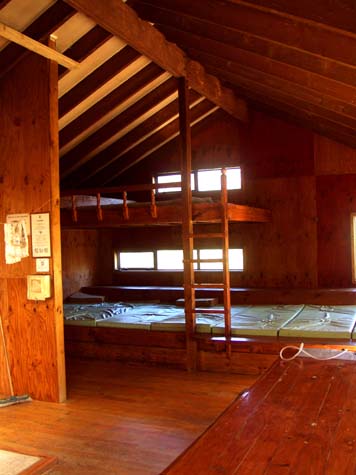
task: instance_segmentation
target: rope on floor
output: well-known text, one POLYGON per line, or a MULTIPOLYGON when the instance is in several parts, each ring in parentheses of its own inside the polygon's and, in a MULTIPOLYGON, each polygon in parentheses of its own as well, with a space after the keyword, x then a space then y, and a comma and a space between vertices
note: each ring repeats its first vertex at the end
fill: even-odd
POLYGON ((349 353, 350 352, 346 349, 338 353, 328 357, 318 357, 310 353, 306 350, 304 348, 304 343, 302 342, 299 347, 294 345, 286 346, 281 349, 279 354, 280 358, 284 361, 291 361, 293 360, 302 354, 316 360, 329 360, 338 358, 347 353, 349 353), (287 349, 292 349, 296 350, 296 353, 292 356, 288 358, 284 357, 283 354, 287 349))

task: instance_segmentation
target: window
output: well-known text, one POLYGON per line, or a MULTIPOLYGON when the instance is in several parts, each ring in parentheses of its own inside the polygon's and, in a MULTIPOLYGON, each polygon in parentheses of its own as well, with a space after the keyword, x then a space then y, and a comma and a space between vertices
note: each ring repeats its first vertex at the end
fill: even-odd
MULTIPOLYGON (((204 262, 204 259, 222 259, 222 249, 202 249, 198 251, 198 268, 201 270, 222 270, 223 268, 222 262, 204 262), (199 261, 202 260, 202 262, 199 261)), ((243 249, 229 249, 229 266, 230 270, 236 270, 243 271, 243 249)))
MULTIPOLYGON (((162 174, 164 175, 159 175, 157 178, 157 183, 161 184, 164 183, 168 183, 166 184, 181 182, 181 174, 162 174)), ((158 191, 160 193, 174 192, 181 191, 181 187, 168 187, 166 188, 159 188, 158 191)), ((191 175, 191 189, 195 191, 195 180, 193 172, 191 175)))
MULTIPOLYGON (((195 189, 195 183, 197 183, 197 191, 201 192, 206 191, 210 191, 221 190, 221 169, 208 169, 206 170, 197 170, 192 172, 191 177, 191 188, 193 192, 195 189)), ((238 166, 233 168, 226 168, 227 186, 227 190, 241 189, 241 170, 238 166)), ((168 183, 181 182, 181 174, 174 173, 170 174, 166 174, 158 175, 157 179, 157 183, 168 183)), ((166 188, 160 188, 157 192, 163 193, 168 192, 181 191, 181 188, 168 187, 166 188)))
MULTIPOLYGON (((115 264, 115 270, 137 270, 141 269, 148 270, 156 270, 179 271, 183 271, 183 250, 156 250, 147 252, 116 252, 114 256, 115 264)), ((193 254, 193 258, 198 261, 194 263, 194 269, 203 271, 222 270, 223 268, 222 262, 204 262, 205 259, 222 259, 222 249, 194 249, 193 254)), ((243 271, 243 249, 229 249, 229 264, 230 270, 243 271)))
POLYGON ((157 250, 157 270, 183 270, 183 250, 157 250))
POLYGON ((155 269, 154 260, 154 252, 153 251, 149 252, 119 252, 119 262, 118 269, 155 269))

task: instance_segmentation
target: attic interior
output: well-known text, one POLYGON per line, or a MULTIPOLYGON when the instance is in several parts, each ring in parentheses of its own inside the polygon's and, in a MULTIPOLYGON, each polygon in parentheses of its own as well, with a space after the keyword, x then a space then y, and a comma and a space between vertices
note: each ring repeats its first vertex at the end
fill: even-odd
POLYGON ((218 474, 223 473, 271 473, 286 462, 292 473, 302 473, 309 464, 316 473, 354 473, 356 457, 339 457, 348 451, 347 441, 356 435, 352 422, 356 309, 355 295, 356 203, 356 57, 355 4, 350 0, 298 2, 287 0, 209 0, 204 2, 181 0, 109 0, 0 0, 0 72, 1 202, 2 224, 29 219, 28 254, 11 264, 5 232, 1 240, 0 313, 3 338, 0 343, 0 395, 30 394, 32 403, 6 408, 0 408, 2 448, 35 455, 41 453, 58 462, 47 473, 114 473, 218 474), (347 359, 326 362, 307 358, 287 362, 278 356, 285 346, 302 344, 321 358, 348 350, 347 359), (36 219, 47 215, 50 252, 40 252, 35 244, 36 219), (30 281, 46 282, 42 277, 50 276, 49 296, 37 298, 29 290, 30 281), (288 417, 288 438, 275 428, 273 420, 288 417), (102 443, 83 460, 86 441, 93 446, 97 435, 102 443), (26 420, 38 426, 38 438, 27 433, 26 420), (204 183, 206 173, 212 173, 219 185, 204 183), (64 444, 73 443, 71 431, 80 438, 67 453, 64 444), (320 447, 320 457, 312 456, 313 443, 320 447), (305 421, 303 438, 298 431, 301 420, 305 421), (15 436, 19 429, 24 435, 21 443, 15 436), (242 426, 232 444, 230 435, 242 426), (91 419, 93 431, 82 420, 91 419), (334 455, 323 460, 325 450, 334 455), (337 435, 323 438, 323 431, 337 435), (138 461, 137 450, 146 455, 138 461))

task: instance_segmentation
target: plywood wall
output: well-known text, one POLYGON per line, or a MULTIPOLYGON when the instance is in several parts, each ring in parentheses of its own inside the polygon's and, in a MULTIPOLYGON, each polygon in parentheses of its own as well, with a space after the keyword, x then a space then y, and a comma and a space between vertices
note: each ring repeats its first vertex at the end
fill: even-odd
MULTIPOLYGON (((3 321, 13 383, 16 394, 28 393, 35 399, 58 401, 65 399, 65 376, 63 330, 59 206, 57 102, 57 67, 38 56, 30 54, 0 82, 0 218, 0 222, 4 223, 8 214, 23 213, 46 212, 50 213, 52 254, 50 261, 51 290, 52 296, 45 301, 27 300, 27 275, 36 273, 35 259, 30 256, 15 264, 5 264, 3 225, 0 229, 0 310, 3 321)), ((6 392, 6 388, 0 388, 0 392, 6 392)), ((0 384, 4 379, 2 374, 0 384)))
MULTIPOLYGON (((231 286, 262 288, 308 288, 329 287, 336 288, 352 286, 351 267, 350 214, 356 211, 356 151, 306 130, 255 111, 250 124, 243 125, 223 113, 219 113, 209 126, 194 133, 192 142, 194 167, 242 166, 242 190, 230 193, 231 200, 239 203, 268 208, 272 211, 272 223, 240 223, 231 225, 230 240, 231 246, 244 248, 245 272, 231 272, 231 286)), ((158 248, 180 248, 181 236, 179 228, 167 228, 158 229, 134 229, 114 230, 113 235, 113 247, 122 250, 146 250, 158 248)), ((179 169, 179 146, 166 148, 167 155, 160 151, 157 156, 131 170, 130 180, 137 183, 148 182, 153 174, 159 171, 175 171, 179 169)), ((123 272, 114 274, 112 283, 120 285, 161 285, 173 286, 182 284, 182 274, 178 272, 123 272)), ((206 283, 215 279, 212 272, 201 276, 206 283)))
POLYGON ((79 291, 81 287, 95 285, 110 285, 112 280, 113 260, 113 255, 111 251, 111 232, 99 230, 76 230, 64 229, 62 232, 62 253, 63 275, 63 297, 65 298, 75 292, 79 291))
POLYGON ((317 176, 316 181, 318 224, 318 257, 319 287, 352 287, 351 236, 351 213, 356 213, 356 150, 319 136, 315 136, 315 163, 317 176))
MULTIPOLYGON (((217 119, 207 128, 194 135, 192 143, 194 167, 242 166, 242 190, 228 193, 231 199, 240 203, 272 209, 272 223, 243 223, 231 225, 230 246, 243 247, 245 256, 245 272, 231 272, 231 282, 233 286, 259 287, 315 287, 317 283, 317 227, 313 143, 313 133, 256 112, 248 126, 243 126, 225 114, 220 113, 217 119)), ((145 239, 140 231, 134 229, 114 232, 114 245, 125 249, 149 249, 153 247, 172 248, 181 246, 181 236, 179 230, 161 228, 159 234, 154 230, 145 232, 145 239)), ((160 273, 154 275, 150 274, 149 280, 157 285, 181 285, 182 277, 179 273, 160 273)), ((114 277, 115 283, 126 284, 138 279, 141 284, 148 284, 147 274, 141 273, 135 276, 124 272, 114 277)), ((179 155, 177 150, 163 162, 172 170, 177 169, 179 155)), ((132 174, 140 181, 149 180, 148 170, 146 166, 137 168, 132 174)), ((162 157, 157 155, 157 161, 150 160, 150 171, 162 169, 162 157)), ((202 277, 206 283, 215 278, 212 272, 202 277)))

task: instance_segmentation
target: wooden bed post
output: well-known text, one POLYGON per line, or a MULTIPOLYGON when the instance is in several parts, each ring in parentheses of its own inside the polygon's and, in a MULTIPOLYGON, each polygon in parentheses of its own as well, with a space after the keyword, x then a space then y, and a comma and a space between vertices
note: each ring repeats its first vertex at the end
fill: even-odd
POLYGON ((191 132, 190 127, 189 92, 187 82, 185 78, 178 78, 179 90, 179 120, 180 128, 182 192, 182 230, 183 246, 184 268, 184 288, 185 310, 186 332, 187 362, 187 370, 195 370, 197 366, 197 343, 194 338, 195 330, 195 315, 194 311, 195 305, 194 273, 193 262, 193 232, 191 183, 190 179, 191 173, 191 132))

